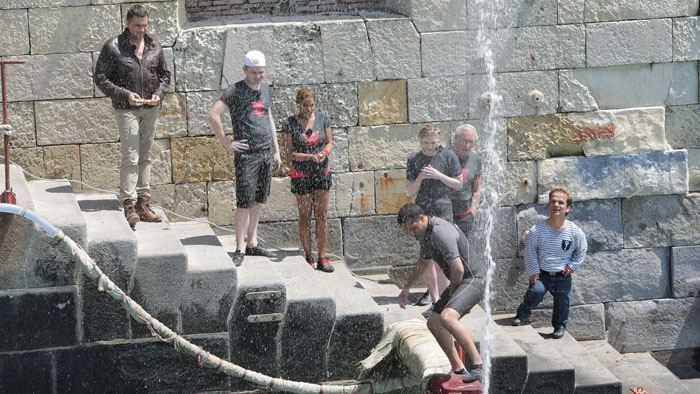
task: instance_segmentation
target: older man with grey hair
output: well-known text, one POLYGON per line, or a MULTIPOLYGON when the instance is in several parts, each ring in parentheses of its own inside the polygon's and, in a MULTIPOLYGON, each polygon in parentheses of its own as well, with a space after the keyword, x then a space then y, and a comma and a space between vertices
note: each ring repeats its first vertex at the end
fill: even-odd
POLYGON ((452 190, 450 197, 452 204, 454 222, 462 231, 465 235, 469 235, 480 200, 480 186, 482 178, 482 164, 479 155, 473 151, 478 138, 476 128, 469 124, 462 124, 456 128, 454 136, 452 149, 459 159, 461 170, 462 187, 458 190, 452 190))

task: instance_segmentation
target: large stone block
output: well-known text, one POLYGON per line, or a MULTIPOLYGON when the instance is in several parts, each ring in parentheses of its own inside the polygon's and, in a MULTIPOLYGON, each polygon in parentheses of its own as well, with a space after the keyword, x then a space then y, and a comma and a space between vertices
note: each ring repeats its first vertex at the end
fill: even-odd
POLYGON ((671 271, 673 296, 677 298, 688 297, 696 297, 700 296, 700 272, 698 268, 700 265, 700 246, 686 246, 684 247, 675 247, 671 248, 671 271))
POLYGON ((539 202, 547 201, 548 188, 553 185, 560 185, 568 188, 581 200, 664 194, 685 194, 688 190, 687 152, 682 150, 664 152, 632 153, 624 155, 549 159, 539 162, 538 182, 539 202))
MULTIPOLYGON (((167 184, 165 185, 153 185, 151 191, 151 197, 152 205, 155 205, 171 211, 174 210, 175 204, 175 184, 167 184)), ((177 221, 182 219, 177 217, 169 212, 165 212, 166 215, 171 222, 177 221)))
POLYGON ((330 217, 338 217, 367 215, 375 213, 375 195, 374 174, 371 172, 348 172, 339 174, 333 175, 333 186, 330 192, 329 212, 328 213, 330 217))
POLYGON ((3 44, 0 50, 0 56, 23 55, 28 54, 30 50, 29 37, 29 28, 27 10, 23 9, 0 11, 0 34, 3 38, 3 44))
POLYGON ((641 151, 662 151, 666 149, 664 107, 651 107, 625 110, 600 111, 581 114, 575 113, 549 115, 545 116, 512 118, 508 120, 509 160, 541 160, 551 157, 586 154, 586 156, 607 155, 641 151))
POLYGON ((491 285, 492 293, 491 305, 494 311, 505 312, 511 313, 516 311, 519 305, 522 301, 528 287, 528 275, 522 258, 495 259, 495 269, 491 285))
POLYGON ((690 17, 686 18, 677 18, 673 19, 673 61, 679 61, 696 60, 700 59, 700 26, 698 23, 698 17, 690 17))
POLYGON ((70 52, 86 52, 98 50, 106 39, 119 34, 122 29, 120 17, 120 7, 116 5, 108 5, 104 6, 71 7, 49 8, 36 8, 28 10, 30 29, 31 48, 33 54, 63 53, 70 52), (80 21, 81 29, 75 29, 75 25, 67 21, 80 21))
POLYGON ((24 353, 7 353, 0 355, 0 391, 7 393, 14 393, 31 392, 36 393, 45 392, 51 392, 53 383, 52 378, 52 367, 53 359, 50 352, 26 352, 24 353))
POLYGON ((406 124, 402 125, 379 126, 348 128, 348 146, 350 167, 351 171, 364 170, 376 170, 388 168, 405 168, 408 155, 418 149, 417 133, 420 127, 419 125, 406 124))
POLYGON ((407 120, 407 88, 406 81, 402 80, 396 80, 394 81, 378 81, 362 83, 358 84, 359 120, 359 124, 363 126, 399 123, 405 123, 407 120))
POLYGON ((279 178, 273 177, 271 181, 271 187, 270 196, 267 203, 263 207, 260 218, 261 221, 272 221, 295 220, 298 216, 298 209, 295 195, 291 193, 291 181, 289 177, 279 178))
POLYGON ((558 24, 565 24, 580 23, 584 22, 584 17, 585 1, 575 0, 558 0, 557 3, 558 24))
POLYGON ((429 2, 418 0, 388 0, 387 6, 396 11, 411 18, 411 20, 419 32, 443 31, 464 29, 468 26, 467 21, 467 6, 464 0, 441 0, 429 2))
POLYGON ((331 164, 331 168, 334 173, 341 173, 350 171, 349 166, 349 155, 348 136, 347 129, 343 128, 336 128, 332 130, 333 134, 333 149, 330 156, 331 164))
MULTIPOLYGON (((34 104, 31 102, 19 102, 15 103, 9 103, 8 108, 8 123, 13 127, 11 140, 13 147, 32 147, 36 146, 35 116, 34 104)), ((9 67, 7 72, 11 71, 9 67)))
POLYGON ((116 119, 109 99, 100 99, 65 100, 57 101, 41 101, 35 103, 37 130, 37 145, 98 143, 119 141, 119 134, 116 119))
POLYGON ((319 22, 323 53, 323 65, 326 82, 343 82, 373 80, 375 76, 373 63, 367 61, 372 55, 365 24, 362 19, 352 19, 339 21, 319 22))
POLYGON ((391 19, 371 19, 366 22, 369 39, 372 50, 372 54, 377 80, 418 78, 421 76, 420 51, 420 38, 410 19, 391 19))
POLYGON ((519 236, 516 232, 516 211, 514 207, 496 207, 491 215, 485 208, 477 211, 472 230, 468 237, 470 248, 469 259, 485 264, 484 255, 485 252, 487 216, 492 215, 493 226, 490 237, 491 256, 495 259, 505 259, 515 257, 517 254, 519 240, 519 236))
POLYGON ((688 176, 689 192, 696 192, 700 191, 700 149, 688 149, 688 176))
MULTIPOLYGON (((14 0, 0 3, 0 9, 37 8, 55 7, 64 6, 76 6, 89 5, 92 0, 14 0)), ((100 2, 115 1, 117 0, 94 0, 91 2, 95 3, 100 2)))
MULTIPOLYGON (((23 170, 41 177, 45 177, 44 158, 44 148, 38 147, 34 147, 32 148, 13 148, 11 152, 11 160, 23 169, 23 170)), ((3 178, 4 180, 4 173, 3 178)))
MULTIPOLYGON (((30 256, 29 248, 19 248, 14 245, 29 245, 35 231, 32 223, 17 215, 2 213, 0 217, 0 261, 0 289, 12 289, 25 288, 27 284, 26 272, 27 260, 30 256)), ((19 205, 31 210, 35 209, 22 169, 15 165, 10 164, 10 182, 16 195, 18 204, 19 205)), ((0 181, 5 185, 5 171, 0 171, 0 181)))
POLYGON ((571 70, 560 70, 559 74, 560 98, 561 111, 570 112, 582 112, 598 109, 627 108, 647 107, 661 105, 690 104, 698 102, 697 66, 696 62, 678 62, 647 65, 638 65, 615 67, 587 68, 571 70))
POLYGON ((648 0, 644 1, 622 0, 612 2, 604 0, 585 0, 585 22, 594 22, 613 21, 633 19, 655 19, 659 18, 697 15, 698 9, 698 0, 672 0, 668 1, 660 0, 648 0))
POLYGON ((221 80, 224 57, 224 45, 226 34, 224 30, 208 28, 185 30, 181 32, 173 48, 175 63, 176 87, 178 91, 209 90, 219 89, 221 85, 221 80))
MULTIPOLYGON (((207 213, 207 194, 206 183, 201 182, 197 183, 184 183, 175 185, 174 190, 174 195, 172 203, 172 210, 177 214, 184 217, 178 217, 177 221, 188 220, 185 218, 194 218, 205 217, 207 213)), ((160 197, 169 204, 168 198, 169 196, 167 188, 160 197)))
MULTIPOLYGON (((606 329, 605 322, 605 306, 602 302, 597 304, 577 305, 571 307, 568 321, 566 329, 568 333, 578 340, 582 341, 606 339, 605 336, 606 329)), ((533 326, 541 327, 550 325, 552 314, 552 308, 548 307, 544 309, 537 309, 533 310, 531 317, 533 321, 533 326)))
MULTIPOLYGON (((325 111, 331 118, 336 127, 356 126, 358 123, 358 109, 357 86, 353 83, 339 83, 335 84, 321 84, 319 87, 317 100, 319 103, 319 109, 325 111)), ((296 96, 290 96, 290 99, 296 96)))
POLYGON ((344 258, 348 268, 353 269, 382 266, 397 266, 414 264, 419 254, 418 246, 415 240, 402 230, 396 220, 396 216, 368 216, 366 217, 351 217, 343 219, 343 232, 344 258))
POLYGON ((292 23, 273 26, 273 34, 275 38, 272 42, 274 54, 274 63, 267 65, 273 69, 275 83, 290 85, 297 84, 311 84, 324 82, 323 48, 321 41, 321 31, 319 26, 309 23, 292 23))
POLYGON ((686 196, 669 195, 663 196, 631 197, 622 201, 622 214, 625 248, 676 246, 695 245, 700 243, 700 195, 693 194, 686 196))
POLYGON ((154 140, 150 153, 150 157, 152 164, 150 185, 162 184, 168 184, 173 182, 172 171, 172 163, 170 143, 170 139, 164 139, 160 140, 154 140))
MULTIPOLYGON (((499 111, 496 115, 505 117, 531 115, 542 115, 557 112, 558 100, 557 71, 536 71, 532 72, 504 73, 496 74, 497 94, 501 95, 502 99, 499 111), (536 106, 529 104, 529 95, 537 92, 541 92, 541 98, 536 106)), ((489 107, 485 98, 489 96, 488 77, 481 75, 477 75, 469 77, 469 118, 487 118, 489 107)))
POLYGON ((469 93, 467 89, 468 77, 437 77, 435 78, 408 79, 408 110, 409 122, 414 123, 456 120, 468 118, 468 101, 469 93))
POLYGON ((374 176, 376 200, 376 210, 378 215, 397 214, 400 208, 407 203, 412 202, 413 199, 407 195, 406 184, 406 171, 403 169, 389 169, 385 170, 374 171, 374 176))
POLYGON ((668 143, 675 149, 691 148, 700 149, 700 130, 697 126, 700 122, 700 105, 687 105, 683 106, 667 106, 665 128, 668 143))
POLYGON ((669 297, 671 292, 670 282, 670 255, 668 247, 654 249, 624 249, 616 251, 604 251, 588 253, 580 270, 574 276, 574 288, 572 292, 572 304, 585 304, 614 301, 628 301, 669 297))
POLYGON ((677 299, 664 299, 640 301, 611 303, 607 305, 608 337, 608 342, 620 352, 638 352, 673 349, 694 348, 700 346, 700 331, 696 329, 700 324, 700 299, 696 297, 677 299))
POLYGON ((230 225, 234 223, 234 216, 236 199, 235 196, 235 181, 222 181, 220 182, 209 182, 207 185, 207 194, 208 220, 218 225, 230 225))
POLYGON ((271 83, 275 82, 274 74, 275 68, 271 66, 276 64, 275 53, 273 49, 273 24, 245 24, 236 26, 227 30, 221 84, 221 88, 226 88, 227 86, 243 79, 245 75, 242 69, 244 56, 249 51, 254 49, 263 52, 266 58, 266 64, 265 79, 271 83))
POLYGON ((512 205, 527 204, 535 202, 537 198, 537 163, 534 160, 525 162, 507 162, 499 182, 501 186, 500 188, 499 203, 505 205, 512 205))
MULTIPOLYGON (((496 5, 495 10, 497 18, 485 21, 485 27, 490 29, 508 27, 536 26, 537 25, 556 25, 558 11, 557 4, 557 0, 534 0, 530 1, 512 0, 490 3, 496 5)), ((472 29, 479 26, 481 10, 477 1, 473 0, 468 0, 467 3, 468 28, 472 29)))
POLYGON ((77 318, 76 314, 77 290, 76 286, 68 286, 44 289, 4 291, 0 294, 0 307, 3 311, 4 317, 0 323, 0 328, 4 334, 0 340, 0 351, 8 351, 27 350, 61 346, 69 346, 77 344, 76 322, 77 318))
MULTIPOLYGON (((147 8, 149 19, 148 32, 159 40, 162 46, 167 47, 172 47, 175 43, 180 30, 178 20, 178 3, 170 1, 155 1, 151 0, 150 2, 137 3, 147 8)), ((127 25, 126 18, 127 13, 133 4, 128 4, 128 6, 122 6, 121 9, 122 22, 125 27, 127 25)), ((94 4, 101 0, 92 0, 94 4)))
POLYGON ((655 63, 668 62, 672 60, 672 24, 670 19, 656 19, 652 20, 646 20, 589 24, 586 28, 586 67, 592 67, 644 63, 655 63))
POLYGON ((179 138, 171 140, 173 171, 173 179, 175 183, 215 181, 222 180, 230 180, 234 178, 233 167, 233 154, 228 152, 224 146, 215 138, 211 137, 197 137, 193 138, 179 138))
POLYGON ((121 160, 120 143, 106 143, 104 144, 88 144, 80 145, 80 151, 82 174, 83 176, 82 181, 92 186, 104 189, 113 190, 117 190, 119 186, 119 169, 121 160))
POLYGON ((66 54, 39 55, 14 57, 10 60, 24 61, 24 64, 7 66, 7 86, 8 102, 21 101, 44 100, 89 97, 93 97, 93 86, 91 68, 92 62, 90 53, 70 53, 66 54))
MULTIPOLYGON (((215 102, 221 98, 223 91, 210 91, 188 92, 186 96, 187 116, 187 135, 192 136, 213 135, 208 123, 208 114, 215 102)), ((229 111, 224 111, 221 117, 223 127, 226 134, 232 134, 232 124, 229 111)))
POLYGON ((466 31, 449 31, 443 32, 425 33, 421 34, 421 49, 422 71, 424 77, 432 77, 466 75, 466 60, 468 56, 468 36, 466 31))
POLYGON ((48 146, 43 148, 43 171, 44 177, 59 179, 63 178, 71 180, 78 180, 82 179, 80 154, 80 149, 79 145, 60 145, 58 146, 48 146))
MULTIPOLYGON (((162 103, 155 133, 156 138, 170 138, 186 136, 188 131, 187 126, 187 116, 186 97, 184 93, 172 93, 165 96, 162 103)), ((206 106, 200 110, 208 110, 211 106, 206 106)))
MULTIPOLYGON (((258 239, 267 246, 272 246, 278 248, 301 249, 301 242, 299 238, 299 227, 297 221, 287 221, 283 222, 276 222, 260 223, 258 229, 258 239)), ((341 218, 332 218, 328 220, 328 234, 327 253, 332 255, 343 256, 343 242, 341 218)), ((315 228, 315 221, 312 220, 311 224, 312 234, 312 250, 317 251, 318 249, 316 238, 313 232, 315 228)))

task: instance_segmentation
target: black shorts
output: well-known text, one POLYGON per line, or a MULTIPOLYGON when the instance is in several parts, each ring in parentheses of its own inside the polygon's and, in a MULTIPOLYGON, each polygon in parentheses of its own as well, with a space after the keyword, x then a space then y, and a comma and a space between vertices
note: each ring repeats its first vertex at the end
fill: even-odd
POLYGON ((332 185, 332 178, 330 173, 326 174, 328 175, 313 176, 306 178, 291 178, 291 190, 293 194, 300 195, 306 195, 311 193, 315 190, 329 190, 332 185))
POLYGON ((260 152, 244 152, 235 154, 236 198, 236 206, 239 208, 250 208, 254 202, 265 203, 269 196, 270 192, 272 169, 272 158, 269 150, 260 152))
POLYGON ((462 280, 454 295, 449 295, 449 287, 441 294, 440 299, 434 304, 433 313, 440 313, 446 308, 450 308, 455 310, 459 313, 461 317, 468 313, 478 302, 482 300, 485 287, 485 279, 477 277, 467 277, 462 280))

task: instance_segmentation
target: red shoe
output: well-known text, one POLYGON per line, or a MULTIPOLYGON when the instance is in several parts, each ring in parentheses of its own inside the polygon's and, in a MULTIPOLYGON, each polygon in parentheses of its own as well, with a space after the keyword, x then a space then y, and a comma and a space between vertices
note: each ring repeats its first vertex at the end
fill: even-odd
POLYGON ((323 258, 319 258, 318 263, 316 267, 317 270, 320 270, 324 272, 328 272, 329 273, 334 271, 334 268, 331 263, 329 259, 325 257, 321 257, 323 258))

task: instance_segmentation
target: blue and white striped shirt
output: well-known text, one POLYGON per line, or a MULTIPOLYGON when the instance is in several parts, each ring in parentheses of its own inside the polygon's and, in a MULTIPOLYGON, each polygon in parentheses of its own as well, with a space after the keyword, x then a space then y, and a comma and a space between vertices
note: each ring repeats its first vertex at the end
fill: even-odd
POLYGON ((530 229, 525 252, 525 266, 529 275, 538 273, 542 270, 550 272, 561 272, 568 265, 575 271, 579 270, 584 260, 587 250, 587 241, 584 233, 578 226, 567 220, 563 229, 559 230, 552 229, 547 223, 547 219, 539 222, 530 229))

